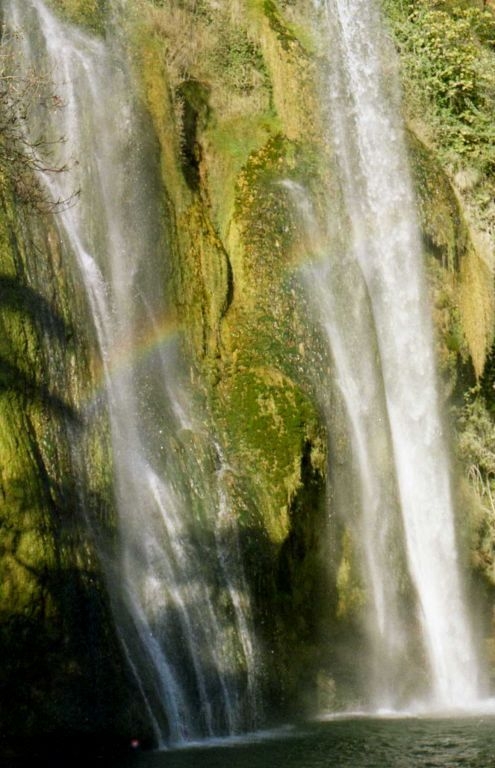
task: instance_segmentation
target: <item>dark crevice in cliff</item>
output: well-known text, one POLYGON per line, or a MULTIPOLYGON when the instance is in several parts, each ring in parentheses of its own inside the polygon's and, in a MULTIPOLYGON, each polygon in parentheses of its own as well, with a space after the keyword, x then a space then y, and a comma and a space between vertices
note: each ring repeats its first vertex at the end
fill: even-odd
POLYGON ((181 165, 183 174, 187 184, 191 190, 198 191, 200 184, 201 147, 198 139, 198 132, 205 126, 208 116, 208 104, 209 92, 207 86, 195 80, 187 80, 176 90, 176 97, 182 106, 181 143, 181 165))
MULTIPOLYGON (((432 255, 444 269, 450 269, 450 261, 451 261, 448 248, 445 244, 440 244, 436 242, 432 236, 425 232, 422 232, 422 238, 423 248, 424 252, 432 255)), ((454 270, 458 270, 458 259, 456 255, 455 263, 452 265, 454 270)))
MULTIPOLYGON (((476 375, 471 357, 464 359, 458 355, 456 362, 456 371, 454 387, 450 396, 450 402, 454 405, 461 406, 464 402, 466 392, 476 385, 476 375)), ((491 397, 493 398, 493 387, 491 397)))
POLYGON ((220 315, 220 319, 223 319, 226 315, 234 300, 234 274, 231 262, 227 251, 223 249, 225 260, 227 283, 227 288, 225 297, 225 301, 221 309, 220 315))
POLYGON ((301 484, 290 505, 290 531, 279 552, 277 570, 275 574, 276 601, 279 605, 278 633, 283 626, 284 652, 290 648, 290 673, 285 672, 285 685, 294 685, 294 692, 287 691, 290 699, 296 691, 296 701, 287 702, 288 707, 312 707, 309 703, 314 699, 316 680, 321 664, 321 642, 324 618, 327 614, 328 590, 328 576, 325 563, 327 534, 326 511, 326 483, 319 470, 313 465, 311 440, 306 440, 302 448, 301 463, 301 484))
POLYGON ((300 487, 290 505, 290 517, 291 523, 290 532, 282 547, 279 558, 278 571, 278 586, 281 591, 287 593, 297 592, 299 587, 298 582, 304 570, 304 561, 307 568, 310 563, 310 576, 316 580, 314 586, 317 590, 319 581, 316 565, 313 559, 318 557, 319 543, 324 521, 325 482, 318 469, 314 467, 311 459, 312 445, 311 441, 306 440, 301 454, 301 480, 300 487))

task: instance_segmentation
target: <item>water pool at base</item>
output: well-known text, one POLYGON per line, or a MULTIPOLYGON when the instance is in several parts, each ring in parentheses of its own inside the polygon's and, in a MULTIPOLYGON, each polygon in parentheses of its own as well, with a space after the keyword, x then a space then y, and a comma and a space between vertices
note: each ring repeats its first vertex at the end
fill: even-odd
POLYGON ((254 738, 245 742, 218 744, 164 752, 135 753, 123 762, 122 768, 413 768, 490 768, 495 765, 495 717, 476 716, 462 719, 388 718, 373 719, 369 718, 343 719, 308 724, 275 732, 265 738, 254 738))

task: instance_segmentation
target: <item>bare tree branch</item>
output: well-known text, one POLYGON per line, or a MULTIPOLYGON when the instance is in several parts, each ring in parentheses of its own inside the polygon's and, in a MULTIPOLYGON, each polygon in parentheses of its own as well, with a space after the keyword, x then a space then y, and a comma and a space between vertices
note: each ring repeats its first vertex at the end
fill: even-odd
POLYGON ((19 201, 42 213, 56 213, 75 203, 79 193, 78 189, 66 199, 52 200, 39 179, 39 173, 56 174, 66 172, 69 168, 67 164, 58 164, 54 158, 55 148, 66 141, 64 136, 49 138, 42 134, 33 138, 29 136, 27 126, 35 112, 41 108, 53 110, 63 109, 65 105, 63 99, 53 91, 53 86, 49 77, 39 72, 19 73, 15 66, 13 44, 19 41, 19 35, 2 29, 0 33, 0 174, 9 179, 19 201))

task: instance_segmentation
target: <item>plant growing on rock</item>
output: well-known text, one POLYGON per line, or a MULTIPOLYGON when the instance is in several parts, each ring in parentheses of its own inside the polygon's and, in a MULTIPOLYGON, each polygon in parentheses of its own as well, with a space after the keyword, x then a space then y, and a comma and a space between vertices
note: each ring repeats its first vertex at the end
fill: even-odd
POLYGON ((446 154, 450 163, 456 156, 475 163, 483 171, 490 172, 495 165, 493 149, 495 136, 491 118, 494 104, 495 82, 493 75, 493 50, 495 39, 495 16, 491 9, 476 7, 470 2, 439 0, 435 2, 384 0, 384 9, 389 17, 399 50, 403 69, 403 82, 412 119, 424 115, 425 108, 430 116, 426 119, 434 126, 436 142, 441 152, 446 154))

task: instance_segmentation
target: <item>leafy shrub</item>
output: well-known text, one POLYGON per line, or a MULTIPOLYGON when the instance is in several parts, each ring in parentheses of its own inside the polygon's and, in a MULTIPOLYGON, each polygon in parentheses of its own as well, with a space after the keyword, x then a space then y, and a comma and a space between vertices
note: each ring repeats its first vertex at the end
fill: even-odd
POLYGON ((495 15, 487 8, 482 9, 467 2, 440 0, 384 0, 384 8, 388 15, 400 51, 403 68, 403 79, 409 105, 414 104, 417 113, 422 114, 426 108, 430 114, 440 151, 444 150, 459 156, 466 156, 484 171, 490 172, 495 166, 495 133, 492 116, 495 105, 495 83, 493 53, 495 42, 495 15))
POLYGON ((460 116, 473 105, 479 104, 482 98, 478 82, 477 59, 477 47, 472 35, 469 20, 465 18, 454 19, 444 11, 426 9, 423 5, 410 15, 412 37, 408 40, 415 54, 412 64, 418 69, 417 76, 423 80, 428 95, 434 99, 440 107, 448 108, 455 114, 460 116))

